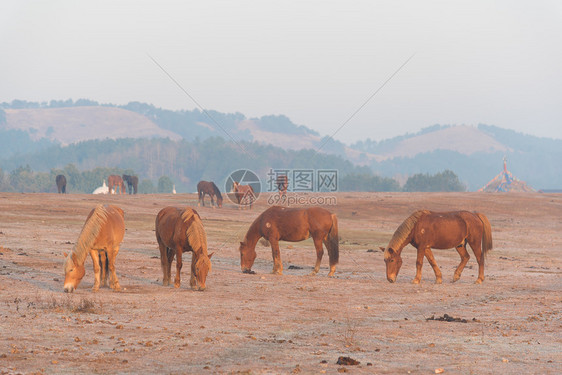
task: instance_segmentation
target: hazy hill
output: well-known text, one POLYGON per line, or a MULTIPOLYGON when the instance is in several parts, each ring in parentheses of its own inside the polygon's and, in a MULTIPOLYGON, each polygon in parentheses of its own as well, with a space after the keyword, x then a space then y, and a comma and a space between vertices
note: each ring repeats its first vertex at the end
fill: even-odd
POLYGON ((14 109, 5 109, 5 130, 22 130, 28 132, 32 140, 37 141, 44 138, 65 145, 87 140, 108 138, 113 139, 132 137, 141 138, 166 137, 177 140, 182 139, 179 135, 158 126, 146 117, 128 110, 113 107, 95 106, 86 106, 82 107, 48 108, 14 109))
MULTIPOLYGON (((223 113, 216 111, 170 111, 146 103, 132 102, 121 107, 82 99, 75 102, 71 100, 40 103, 21 101, 0 104, 0 167, 14 167, 54 144, 68 145, 87 140, 116 139, 128 138, 135 139, 165 138, 195 142, 220 137, 226 141, 223 158, 228 158, 230 148, 242 142, 254 142, 264 145, 271 145, 286 150, 318 150, 322 144, 321 152, 338 155, 359 166, 363 166, 384 177, 392 177, 404 183, 408 176, 418 173, 436 173, 448 169, 453 170, 472 191, 480 188, 501 171, 503 156, 508 157, 508 167, 514 175, 537 189, 562 187, 562 140, 539 138, 492 126, 436 125, 425 128, 418 132, 380 141, 366 140, 349 145, 329 139, 302 125, 295 124, 284 115, 249 118, 240 113, 223 113)), ((97 161, 93 159, 83 165, 93 166, 97 161)), ((50 168, 42 162, 42 168, 50 168)))

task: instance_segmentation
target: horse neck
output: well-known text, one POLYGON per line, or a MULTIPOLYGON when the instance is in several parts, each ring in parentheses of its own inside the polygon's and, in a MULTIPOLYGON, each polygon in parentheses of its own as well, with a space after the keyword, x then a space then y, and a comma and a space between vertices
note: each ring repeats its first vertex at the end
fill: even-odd
POLYGON ((244 241, 248 247, 253 248, 257 245, 257 243, 261 237, 261 232, 260 234, 259 228, 261 216, 254 221, 248 230, 245 236, 244 241))
POLYGON ((101 230, 102 226, 107 221, 107 214, 102 205, 98 205, 92 213, 84 225, 71 254, 75 255, 79 265, 83 265, 88 254, 95 242, 101 230))
POLYGON ((403 240, 398 242, 393 246, 392 247, 398 255, 400 255, 403 248, 411 242, 413 238, 413 229, 408 236, 403 240))

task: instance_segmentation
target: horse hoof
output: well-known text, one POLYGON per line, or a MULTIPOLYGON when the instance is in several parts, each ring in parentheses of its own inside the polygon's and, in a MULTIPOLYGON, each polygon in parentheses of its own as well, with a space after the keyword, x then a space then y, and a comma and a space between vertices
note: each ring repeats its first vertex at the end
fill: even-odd
POLYGON ((475 283, 476 284, 481 284, 483 281, 484 280, 478 279, 477 279, 475 283))
POLYGON ((180 288, 180 283, 174 283, 174 287, 176 288, 180 288))
POLYGON ((414 279, 413 281, 412 279, 412 284, 420 284, 420 280, 416 279, 414 279))
POLYGON ((317 275, 317 271, 313 271, 308 275, 311 276, 316 276, 317 275))
POLYGON ((273 272, 272 270, 272 274, 281 275, 282 275, 282 271, 278 271, 274 270, 273 272))
POLYGON ((92 290, 92 292, 98 292, 99 291, 99 287, 93 287, 92 290))
POLYGON ((436 284, 442 284, 442 279, 436 279, 436 284))
POLYGON ((335 277, 335 273, 330 273, 329 272, 328 277, 332 278, 335 277))

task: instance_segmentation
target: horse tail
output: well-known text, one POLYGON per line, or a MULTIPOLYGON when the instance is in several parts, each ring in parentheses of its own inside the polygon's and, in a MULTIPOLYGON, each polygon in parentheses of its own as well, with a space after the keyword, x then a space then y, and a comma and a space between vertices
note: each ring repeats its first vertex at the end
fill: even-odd
POLYGON ((476 213, 476 214, 483 224, 482 248, 483 260, 488 251, 492 250, 493 246, 491 227, 490 223, 486 216, 484 214, 476 213))
POLYGON ((338 227, 338 223, 336 214, 331 214, 331 218, 332 222, 331 227, 328 233, 327 240, 325 243, 328 251, 330 266, 336 265, 339 261, 339 244, 338 227))

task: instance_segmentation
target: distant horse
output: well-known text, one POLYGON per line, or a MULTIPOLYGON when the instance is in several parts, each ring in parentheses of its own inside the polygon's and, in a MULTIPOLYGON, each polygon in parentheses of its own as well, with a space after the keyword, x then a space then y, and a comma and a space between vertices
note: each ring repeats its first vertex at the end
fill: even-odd
POLYGON ((255 246, 261 237, 265 238, 271 245, 274 264, 273 269, 273 274, 282 274, 283 267, 280 256, 279 241, 299 242, 312 237, 316 250, 317 258, 313 273, 314 276, 319 270, 323 253, 322 243, 326 246, 329 256, 330 270, 328 276, 333 276, 339 259, 338 226, 336 215, 321 207, 299 208, 288 208, 277 206, 272 206, 259 215, 251 225, 239 247, 242 272, 247 273, 253 273, 252 268, 256 256, 255 246))
POLYGON ((65 194, 66 192, 66 185, 67 183, 66 178, 64 175, 60 174, 56 176, 56 183, 59 195, 60 193, 65 194))
POLYGON ((431 248, 442 249, 456 248, 462 260, 454 273, 453 283, 460 278, 462 272, 470 257, 466 249, 466 243, 470 245, 477 260, 479 267, 477 283, 482 283, 484 279, 484 261, 486 253, 493 248, 491 228, 489 221, 483 214, 465 211, 443 212, 442 213, 422 210, 413 213, 398 227, 388 245, 384 250, 384 260, 386 264, 387 279, 391 283, 395 282, 398 273, 402 264, 401 251, 408 243, 417 248, 416 275, 412 283, 420 283, 424 254, 436 274, 436 283, 442 283, 442 274, 434 258, 431 248))
POLYGON ((204 198, 206 194, 210 196, 211 201, 211 205, 214 209, 215 206, 214 197, 217 196, 217 207, 222 208, 223 198, 220 191, 214 182, 210 181, 201 181, 197 184, 198 198, 199 198, 198 205, 202 205, 204 208, 204 198))
POLYGON ((110 205, 105 206, 100 204, 93 209, 89 214, 79 236, 76 244, 70 254, 65 254, 66 259, 64 265, 65 276, 64 287, 64 292, 73 292, 77 287, 85 274, 85 269, 84 265, 88 252, 93 261, 95 280, 92 290, 95 291, 99 290, 101 280, 103 286, 107 286, 107 273, 110 273, 110 287, 116 291, 120 290, 120 286, 118 280, 115 270, 115 259, 118 253, 120 244, 125 233, 124 214, 122 209, 116 206, 110 205))
POLYGON ((129 194, 137 194, 138 186, 138 177, 133 175, 127 175, 123 174, 122 177, 123 181, 127 183, 128 187, 128 190, 129 194))
POLYGON ((251 210, 253 202, 257 199, 255 193, 251 185, 242 185, 234 180, 231 192, 233 192, 237 201, 239 210, 244 206, 249 206, 251 210))
POLYGON ((174 284, 176 288, 180 288, 180 273, 182 266, 182 254, 188 251, 192 252, 190 287, 194 290, 204 291, 207 274, 211 271, 211 258, 213 254, 207 255, 207 240, 205 231, 199 215, 196 211, 190 208, 165 207, 157 215, 155 224, 156 236, 161 256, 161 263, 163 274, 163 286, 169 286, 171 275, 171 265, 176 255, 176 276, 174 284))
POLYGON ((113 188, 119 188, 120 194, 124 194, 125 192, 125 186, 122 177, 118 175, 110 175, 108 178, 108 186, 109 194, 116 194, 116 189, 113 188))
POLYGON ((286 175, 278 175, 276 179, 276 184, 279 194, 280 197, 286 196, 288 187, 288 176, 286 175))

